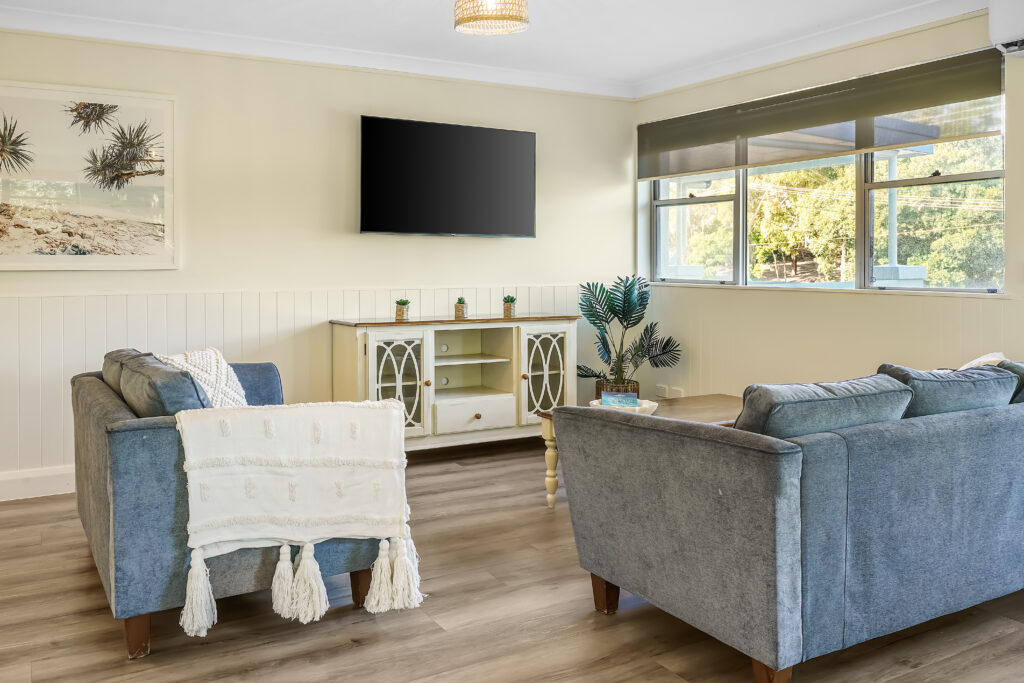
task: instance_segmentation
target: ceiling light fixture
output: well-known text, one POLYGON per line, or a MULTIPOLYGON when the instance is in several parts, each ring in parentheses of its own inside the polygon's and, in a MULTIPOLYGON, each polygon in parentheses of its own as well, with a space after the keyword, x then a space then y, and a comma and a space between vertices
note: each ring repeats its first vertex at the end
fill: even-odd
POLYGON ((457 32, 481 35, 496 35, 516 33, 525 31, 529 24, 527 0, 455 0, 455 16, 454 27, 457 32))

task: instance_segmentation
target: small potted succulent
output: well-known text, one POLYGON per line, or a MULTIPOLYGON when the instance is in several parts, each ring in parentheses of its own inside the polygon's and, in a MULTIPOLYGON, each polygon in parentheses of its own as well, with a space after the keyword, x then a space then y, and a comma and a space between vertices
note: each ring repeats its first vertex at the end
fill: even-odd
POLYGON ((396 308, 395 311, 395 321, 404 321, 409 319, 409 310, 410 300, 402 298, 395 301, 396 308))
POLYGON ((458 297, 454 307, 454 317, 458 320, 467 318, 467 309, 468 307, 465 298, 460 296, 458 297))
POLYGON ((503 298, 503 316, 506 318, 514 318, 516 314, 515 305, 517 300, 515 296, 511 295, 505 295, 503 298))

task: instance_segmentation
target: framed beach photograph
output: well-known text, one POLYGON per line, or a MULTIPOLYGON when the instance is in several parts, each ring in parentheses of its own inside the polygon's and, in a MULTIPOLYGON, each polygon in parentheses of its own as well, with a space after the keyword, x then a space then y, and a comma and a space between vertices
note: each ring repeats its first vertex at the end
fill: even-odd
POLYGON ((106 270, 171 269, 179 267, 180 251, 173 220, 174 143, 173 138, 173 97, 0 81, 0 270, 106 270))

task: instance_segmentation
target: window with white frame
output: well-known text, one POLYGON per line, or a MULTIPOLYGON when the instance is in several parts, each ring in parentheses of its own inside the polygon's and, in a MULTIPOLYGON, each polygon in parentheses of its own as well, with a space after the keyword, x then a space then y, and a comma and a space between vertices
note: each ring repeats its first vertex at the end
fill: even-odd
POLYGON ((640 179, 651 188, 652 274, 659 281, 794 287, 1001 291, 1004 279, 1003 149, 1002 59, 990 52, 983 52, 806 92, 640 126, 640 179), (788 119, 802 125, 792 130, 782 127, 788 119), (890 95, 881 105, 872 95, 890 95))

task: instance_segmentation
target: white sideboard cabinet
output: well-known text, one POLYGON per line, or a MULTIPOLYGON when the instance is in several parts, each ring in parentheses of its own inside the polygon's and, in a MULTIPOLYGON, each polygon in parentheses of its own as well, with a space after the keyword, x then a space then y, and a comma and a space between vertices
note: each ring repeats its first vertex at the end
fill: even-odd
POLYGON ((407 450, 413 450, 540 435, 540 420, 535 413, 539 410, 548 411, 558 405, 576 405, 576 315, 533 314, 517 318, 487 317, 455 318, 332 320, 333 354, 333 397, 336 402, 396 398, 405 405, 407 450))

